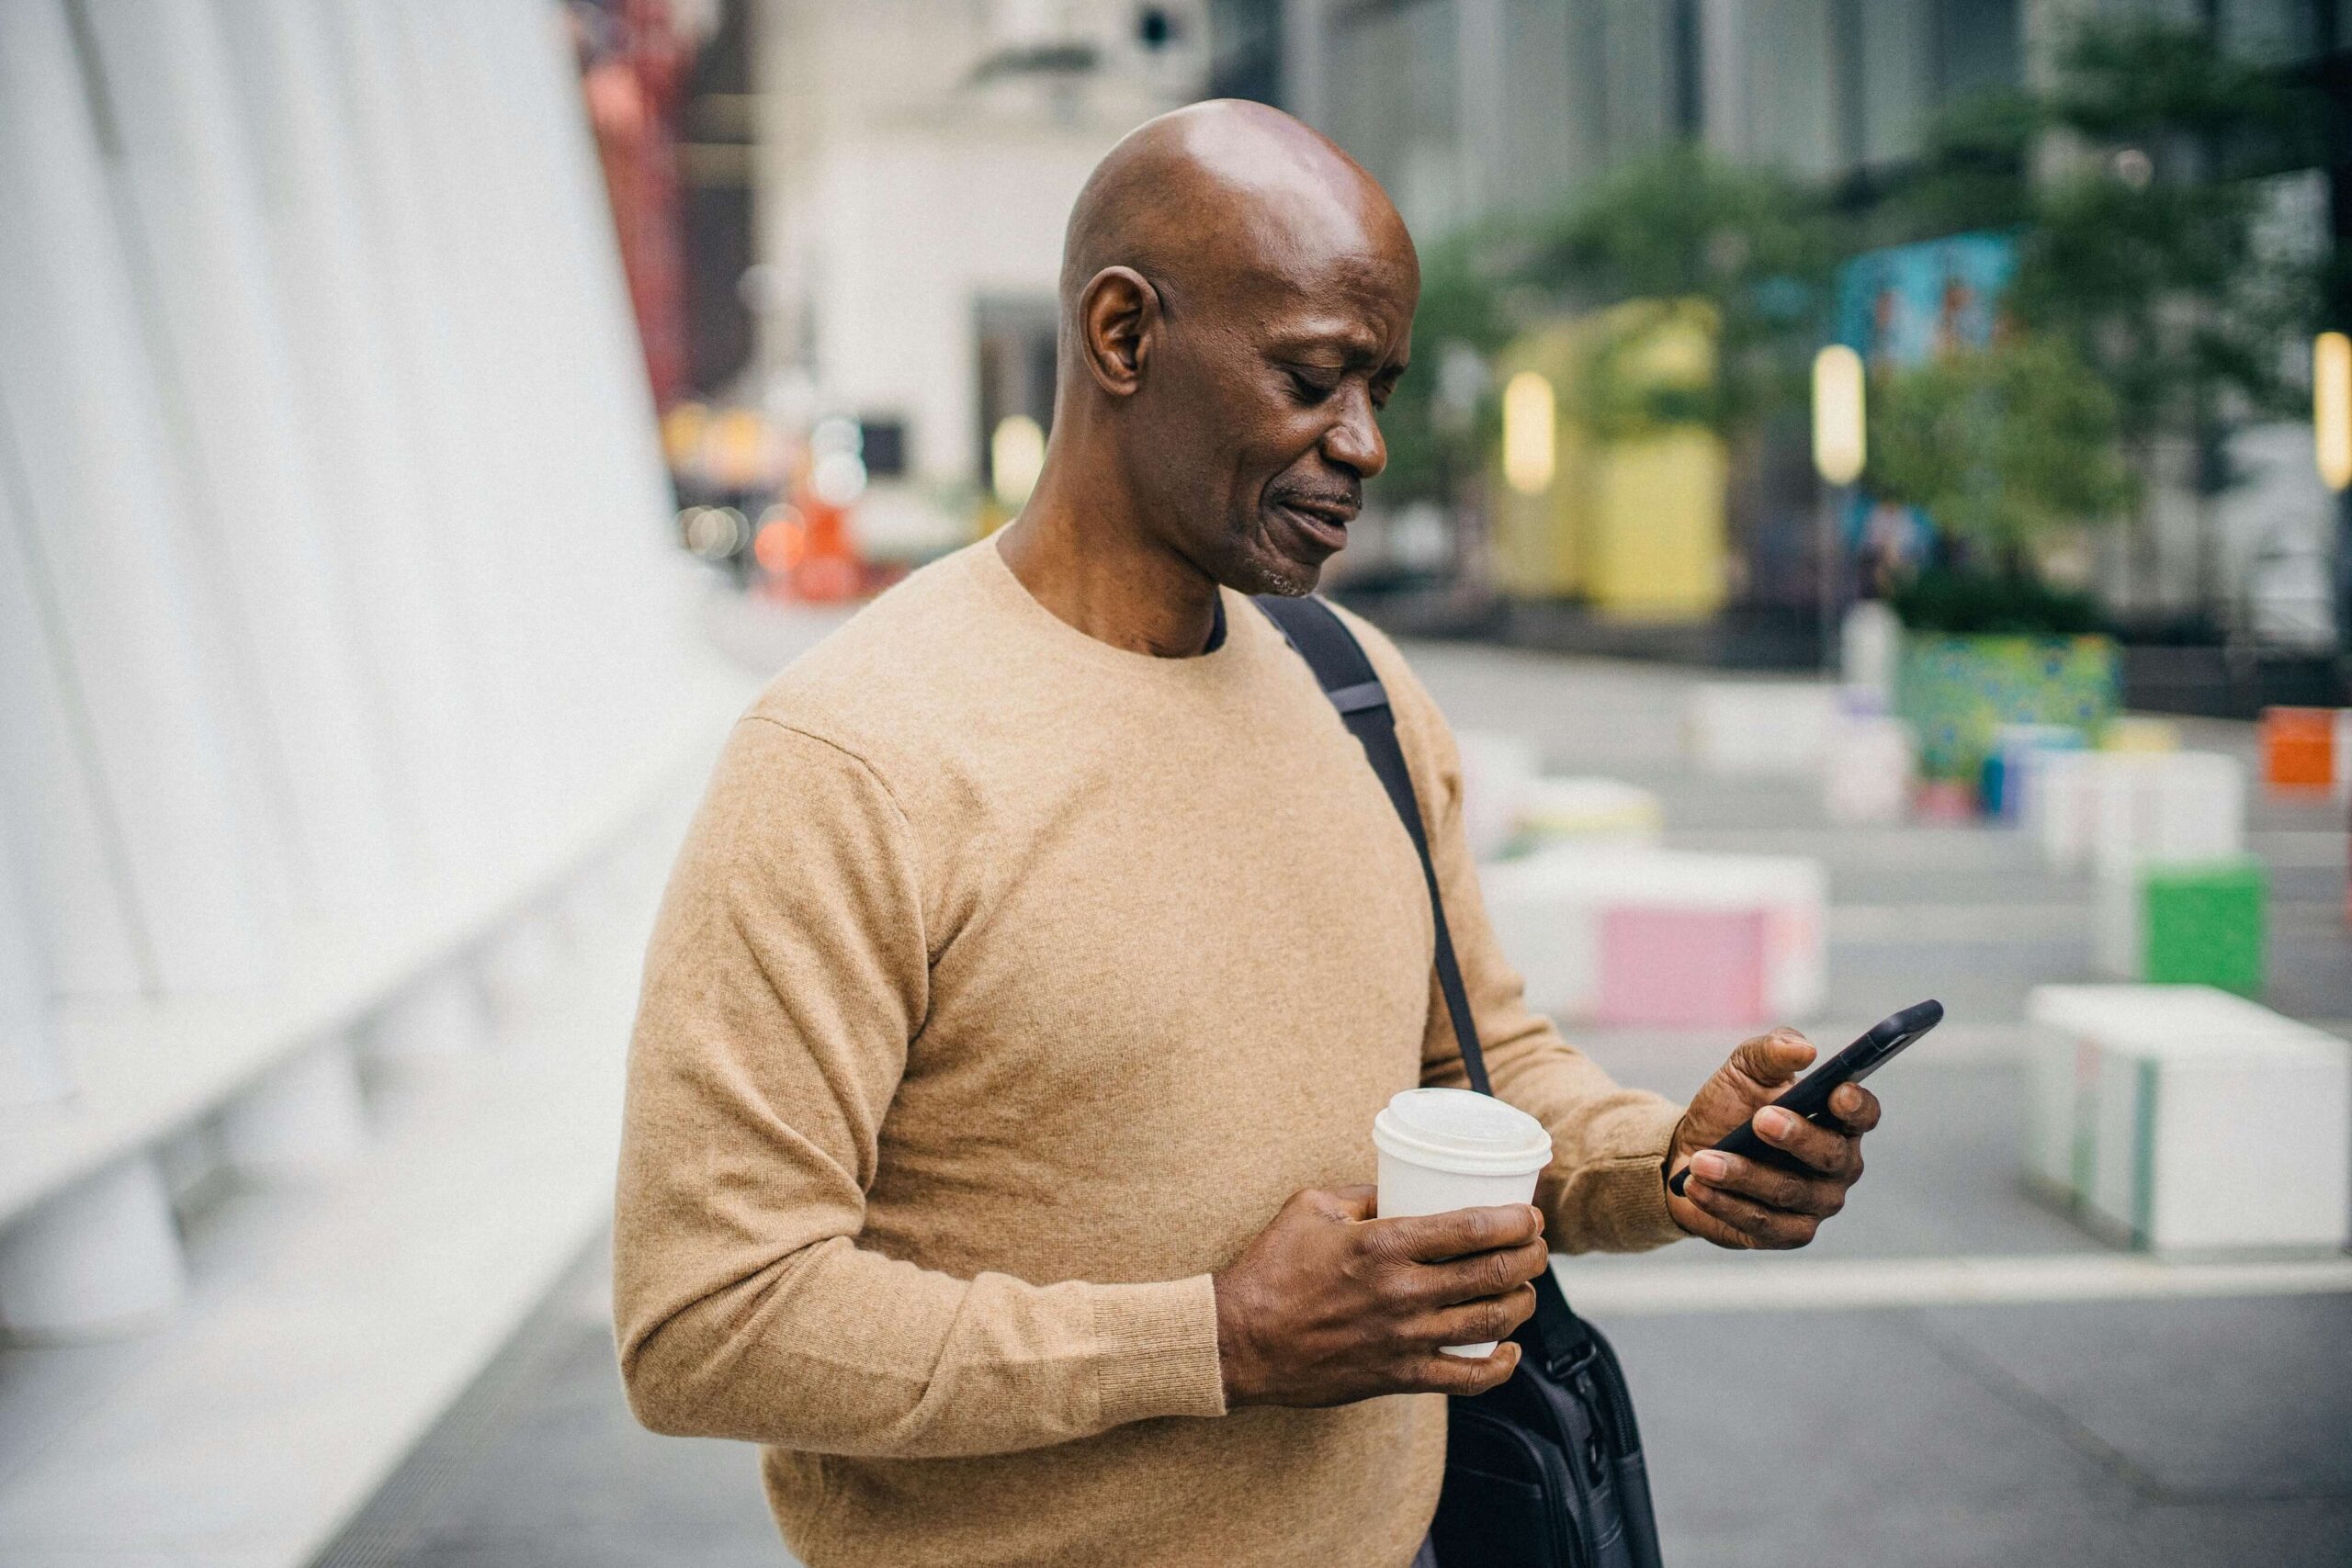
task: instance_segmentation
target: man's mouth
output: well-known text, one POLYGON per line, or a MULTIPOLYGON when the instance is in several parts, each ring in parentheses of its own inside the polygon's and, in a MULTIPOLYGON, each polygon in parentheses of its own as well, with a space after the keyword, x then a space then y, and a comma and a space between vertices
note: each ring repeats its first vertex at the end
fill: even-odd
POLYGON ((1300 532, 1332 552, 1345 547, 1348 525, 1360 509, 1351 502, 1293 496, 1280 498, 1274 504, 1300 532))

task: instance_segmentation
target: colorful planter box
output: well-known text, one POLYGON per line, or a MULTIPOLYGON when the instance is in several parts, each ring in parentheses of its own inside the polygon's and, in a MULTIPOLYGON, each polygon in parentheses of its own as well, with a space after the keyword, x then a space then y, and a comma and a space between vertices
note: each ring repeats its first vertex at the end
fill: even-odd
POLYGON ((2244 858, 2203 864, 2150 864, 2142 870, 2143 977, 2152 984, 2203 984, 2244 996, 2258 995, 2263 986, 2266 935, 2267 868, 2257 860, 2244 858))
POLYGON ((2098 884, 2096 947, 2102 970, 2108 974, 2154 984, 2199 984, 2245 996, 2258 995, 2263 986, 2266 942, 2267 870, 2259 861, 2243 856, 2211 862, 2144 863, 2125 870, 2103 871, 2098 884))
POLYGON ((1552 845, 1574 844, 1590 848, 1656 848, 1663 830, 1664 812, 1657 794, 1623 781, 1602 777, 1546 775, 1534 779, 1521 793, 1514 846, 1527 853, 1552 845))
POLYGON ((2022 819, 2040 761, 2046 753, 2084 750, 2086 744, 2085 731, 2066 725, 2017 724, 1997 727, 1993 748, 1983 767, 1981 796, 1984 811, 1989 816, 2012 824, 2022 819))
POLYGON ((1917 739, 1922 776, 1976 784, 2004 725, 2059 725, 2095 737, 2118 707, 2119 660, 2114 642, 2099 636, 2066 638, 1911 633, 1905 639, 1897 683, 1896 712, 1910 723, 1917 739))
POLYGON ((1770 915, 1764 909, 1628 906, 1602 910, 1600 921, 1600 982, 1594 1019, 1604 1025, 1661 1028, 1763 1027, 1770 1021, 1770 915))
POLYGON ((2161 752, 2180 750, 2180 727, 2173 720, 2140 716, 2123 716, 2111 720, 2098 735, 2098 749, 2105 751, 2132 752, 2161 752))
POLYGON ((2265 784, 2274 792, 2289 795, 2352 790, 2352 710, 2274 706, 2264 709, 2258 728, 2265 784))
POLYGON ((1525 858, 1481 868, 1487 914, 1505 955, 1523 979, 1528 1005, 1540 1012, 1625 1024, 1742 1027, 1803 1019, 1820 1008, 1826 989, 1826 875, 1819 863, 1804 858, 1554 846, 1525 858))

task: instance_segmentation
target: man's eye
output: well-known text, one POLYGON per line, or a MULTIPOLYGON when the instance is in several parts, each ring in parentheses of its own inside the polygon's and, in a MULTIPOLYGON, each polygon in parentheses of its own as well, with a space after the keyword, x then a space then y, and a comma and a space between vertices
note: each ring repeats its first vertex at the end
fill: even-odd
POLYGON ((1303 401, 1310 403, 1319 402, 1329 397, 1336 389, 1336 381, 1324 381, 1306 373, 1294 369, 1287 372, 1295 393, 1303 401))

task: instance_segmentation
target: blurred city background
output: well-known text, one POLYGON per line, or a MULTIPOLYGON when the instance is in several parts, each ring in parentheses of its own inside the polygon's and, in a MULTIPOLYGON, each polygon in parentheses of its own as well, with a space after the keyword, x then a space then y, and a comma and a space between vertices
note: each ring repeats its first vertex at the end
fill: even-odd
POLYGON ((2352 1562, 2352 6, 2326 0, 6 0, 0 26, 0 1560, 13 1565, 784 1563, 749 1450, 637 1431, 615 1376, 602 1254, 635 969, 662 877, 726 725, 764 678, 899 577, 1017 513, 1050 429, 1061 225, 1092 163, 1142 118, 1207 96, 1271 101, 1330 134, 1388 186, 1422 251, 1414 366, 1383 419, 1391 457, 1325 586, 1398 636, 1463 738, 1468 825, 1498 931, 1536 1000, 1622 1079, 1686 1096, 1741 1036, 1789 1021, 1828 1045, 1930 994, 1951 1021, 1877 1082, 1889 1111, 1855 1201, 1804 1254, 1565 1259, 1566 1292, 1619 1341, 1641 1410, 1669 1562, 2352 1562))

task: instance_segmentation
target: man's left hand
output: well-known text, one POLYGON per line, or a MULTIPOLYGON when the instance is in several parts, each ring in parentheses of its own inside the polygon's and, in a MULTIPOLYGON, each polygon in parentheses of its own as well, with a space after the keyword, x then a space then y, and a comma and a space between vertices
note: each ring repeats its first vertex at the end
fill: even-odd
POLYGON ((1856 1083, 1840 1086, 1828 1101, 1834 1125, 1817 1125, 1770 1105, 1814 1060, 1816 1049, 1794 1030, 1781 1029, 1742 1043, 1694 1097, 1669 1146, 1665 1177, 1690 1164, 1692 1172, 1679 1198, 1668 1190, 1668 1212, 1684 1231, 1727 1248, 1786 1250, 1809 1244, 1823 1220, 1841 1210, 1848 1190, 1862 1173, 1860 1138, 1880 1122, 1880 1101, 1856 1083), (1760 1139, 1791 1156, 1805 1168, 1795 1172, 1713 1150, 1711 1146, 1752 1117, 1760 1139))

